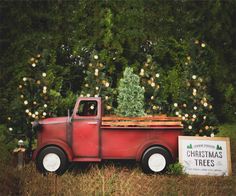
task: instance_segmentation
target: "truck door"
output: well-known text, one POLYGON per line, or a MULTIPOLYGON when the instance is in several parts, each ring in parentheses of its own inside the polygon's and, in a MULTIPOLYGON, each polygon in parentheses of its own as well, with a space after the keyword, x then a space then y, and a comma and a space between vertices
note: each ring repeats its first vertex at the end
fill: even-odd
POLYGON ((100 156, 100 134, 101 112, 101 102, 99 98, 95 99, 89 98, 84 98, 82 99, 77 101, 77 103, 75 109, 73 113, 72 124, 72 147, 74 154, 76 158, 99 158, 100 156))

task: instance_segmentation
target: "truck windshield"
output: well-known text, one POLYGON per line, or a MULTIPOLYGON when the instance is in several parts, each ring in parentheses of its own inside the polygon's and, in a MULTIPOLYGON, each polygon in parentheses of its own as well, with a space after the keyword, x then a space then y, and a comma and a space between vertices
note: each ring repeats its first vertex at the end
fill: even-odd
POLYGON ((77 110, 77 115, 82 116, 97 116, 97 101, 81 101, 79 105, 78 112, 77 110))

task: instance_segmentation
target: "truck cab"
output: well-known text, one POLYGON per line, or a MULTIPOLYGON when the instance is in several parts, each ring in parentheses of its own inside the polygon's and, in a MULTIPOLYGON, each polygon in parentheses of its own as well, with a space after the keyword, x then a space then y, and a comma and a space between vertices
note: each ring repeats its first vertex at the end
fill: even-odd
POLYGON ((151 117, 151 116, 132 118, 112 116, 106 117, 102 117, 102 101, 100 97, 91 97, 87 98, 78 98, 71 116, 54 118, 47 118, 33 124, 33 129, 37 131, 37 148, 34 153, 33 158, 35 160, 37 168, 40 172, 54 172, 60 175, 64 173, 71 162, 99 162, 103 160, 114 159, 133 159, 141 163, 144 172, 150 173, 155 173, 164 172, 169 164, 176 160, 178 145, 178 136, 182 134, 182 125, 180 120, 175 117, 157 116, 151 117))

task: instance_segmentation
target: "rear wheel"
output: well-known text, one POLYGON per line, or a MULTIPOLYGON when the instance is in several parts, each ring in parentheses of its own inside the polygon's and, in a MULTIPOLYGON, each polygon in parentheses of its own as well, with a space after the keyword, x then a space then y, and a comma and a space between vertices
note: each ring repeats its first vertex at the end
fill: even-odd
POLYGON ((145 173, 162 173, 166 171, 168 166, 172 161, 172 158, 170 154, 167 150, 163 148, 158 146, 154 146, 146 150, 143 155, 141 162, 142 168, 145 173))
POLYGON ((66 155, 63 150, 55 146, 50 146, 43 149, 38 156, 36 160, 36 165, 38 170, 43 173, 48 173, 53 172, 59 175, 61 175, 67 170, 68 166, 68 160, 66 155))

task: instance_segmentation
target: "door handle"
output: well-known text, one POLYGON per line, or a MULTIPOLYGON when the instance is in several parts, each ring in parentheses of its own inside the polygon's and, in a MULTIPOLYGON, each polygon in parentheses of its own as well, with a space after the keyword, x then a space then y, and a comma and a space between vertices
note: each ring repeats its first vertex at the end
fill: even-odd
POLYGON ((92 125, 96 125, 98 123, 96 122, 88 122, 88 124, 92 125))

